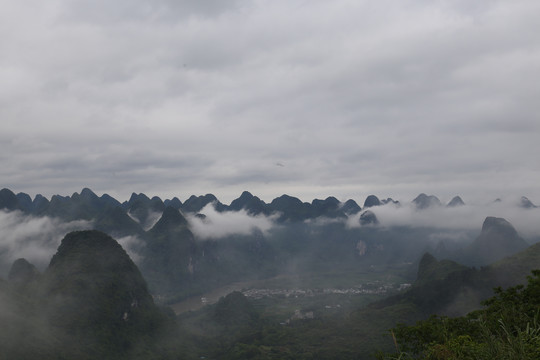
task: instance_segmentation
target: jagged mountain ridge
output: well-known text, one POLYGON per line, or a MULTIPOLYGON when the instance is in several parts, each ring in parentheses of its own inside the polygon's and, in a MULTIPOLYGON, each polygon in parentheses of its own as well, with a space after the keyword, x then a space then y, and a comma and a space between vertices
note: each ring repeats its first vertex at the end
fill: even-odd
MULTIPOLYGON (((121 203, 106 194, 99 196, 86 188, 70 196, 54 195, 50 202, 38 194, 33 200, 26 194, 14 194, 6 188, 0 192, 0 208, 23 211, 28 214, 56 216, 66 220, 91 220, 91 227, 117 237, 135 238, 132 249, 140 260, 140 266, 154 293, 186 296, 228 282, 275 275, 289 266, 305 271, 328 269, 338 266, 367 266, 391 263, 397 261, 414 261, 420 251, 434 248, 429 229, 420 229, 409 226, 387 229, 380 225, 377 210, 390 204, 398 210, 401 204, 391 199, 379 200, 374 194, 366 198, 364 210, 352 198, 343 203, 333 197, 315 199, 310 203, 288 195, 282 195, 268 204, 246 191, 228 205, 221 204, 214 195, 192 196, 183 204, 178 198, 163 201, 158 197, 151 198, 144 194, 133 194, 128 201, 121 203), (212 226, 212 218, 200 221, 204 216, 198 212, 213 203, 217 212, 223 214, 241 210, 252 216, 269 215, 274 227, 270 232, 250 230, 248 234, 223 235, 206 238, 199 233, 195 235, 196 227, 212 226), (346 225, 350 216, 355 215, 356 228, 346 225), (322 217, 327 218, 322 221, 305 221, 322 217)), ((483 243, 478 251, 453 247, 448 243, 442 243, 434 253, 438 256, 447 256, 457 259, 467 258, 467 264, 483 264, 489 260, 495 260, 522 249, 522 243, 513 242, 487 260, 483 258, 483 249, 495 248, 492 243, 483 243)), ((497 230, 483 237, 497 237, 497 230)), ((429 212, 429 206, 418 211, 429 212)), ((435 206, 443 208, 439 200, 435 206)))
MULTIPOLYGON (((183 204, 177 197, 163 200, 157 196, 151 198, 142 193, 133 193, 128 201, 121 203, 106 193, 99 197, 89 188, 83 188, 80 193, 74 193, 70 196, 53 195, 50 200, 39 194, 32 199, 28 194, 22 193, 15 194, 10 190, 5 188, 0 191, 0 208, 10 211, 19 210, 25 213, 36 215, 45 215, 59 217, 65 220, 88 220, 97 218, 99 213, 109 209, 120 207, 127 215, 140 224, 143 229, 147 230, 153 226, 166 207, 170 206, 184 213, 199 213, 206 205, 213 204, 217 212, 239 211, 244 210, 251 215, 269 215, 275 213, 281 214, 276 218, 281 222, 302 221, 319 217, 342 218, 359 213, 362 209, 389 204, 401 206, 401 202, 390 198, 380 200, 376 195, 368 195, 361 208, 354 199, 350 199, 342 202, 331 196, 324 199, 314 199, 311 203, 302 201, 296 197, 285 194, 266 203, 258 197, 246 191, 228 205, 221 203, 213 193, 199 196, 191 195, 183 204)), ((435 196, 422 193, 410 202, 416 209, 421 210, 442 206, 441 201, 435 196)), ((538 208, 529 199, 523 196, 519 201, 518 206, 529 209, 538 208)), ((465 203, 460 196, 456 196, 447 203, 447 207, 463 206, 465 203)), ((111 229, 99 229, 107 231, 111 229)))

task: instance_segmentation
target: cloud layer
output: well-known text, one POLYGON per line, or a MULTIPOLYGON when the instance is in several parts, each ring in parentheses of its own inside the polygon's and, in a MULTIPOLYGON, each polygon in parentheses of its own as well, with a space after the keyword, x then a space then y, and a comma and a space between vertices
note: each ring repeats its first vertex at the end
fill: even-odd
MULTIPOLYGON (((513 225, 521 236, 530 241, 540 241, 540 228, 537 223, 540 216, 540 208, 525 209, 509 202, 499 202, 481 205, 467 205, 455 207, 434 207, 418 211, 411 203, 400 206, 395 206, 391 204, 370 208, 369 210, 376 214, 381 226, 385 227, 402 226, 421 227, 439 229, 444 232, 444 236, 455 236, 460 237, 460 230, 479 234, 486 217, 491 216, 505 218, 513 225)), ((348 225, 352 227, 359 226, 358 215, 347 220, 348 225)))
POLYGON ((188 215, 189 222, 191 231, 200 239, 212 239, 223 238, 232 235, 250 235, 256 232, 260 232, 265 233, 275 225, 273 217, 267 217, 262 215, 252 216, 243 210, 232 212, 225 212, 221 213, 216 211, 213 204, 208 204, 199 212, 206 217, 202 219, 194 215, 188 215))
POLYGON ((49 263, 51 258, 55 253, 63 237, 70 231, 88 229, 91 224, 86 221, 81 221, 63 222, 55 218, 43 217, 36 217, 25 215, 17 211, 7 212, 0 210, 0 270, 2 274, 6 274, 13 262, 19 258, 24 258, 36 266, 39 270, 43 270, 49 263))
POLYGON ((132 191, 185 198, 196 193, 213 192, 225 202, 247 189, 267 200, 288 193, 309 200, 333 195, 343 199, 374 194, 408 199, 423 191, 447 196, 458 193, 468 198, 492 198, 507 194, 540 200, 538 160, 540 127, 538 102, 540 63, 540 4, 536 1, 422 1, 279 1, 259 0, 237 1, 98 1, 32 1, 4 3, 0 19, 0 114, 3 126, 0 142, 3 186, 19 191, 49 195, 77 191, 86 186, 126 200, 132 191))

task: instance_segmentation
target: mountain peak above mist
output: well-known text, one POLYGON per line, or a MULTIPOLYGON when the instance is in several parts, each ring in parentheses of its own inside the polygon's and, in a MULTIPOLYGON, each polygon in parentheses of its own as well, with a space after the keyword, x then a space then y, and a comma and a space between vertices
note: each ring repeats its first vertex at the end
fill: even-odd
POLYGON ((10 190, 6 188, 4 188, 0 190, 0 209, 14 210, 17 209, 18 200, 15 194, 10 190))
POLYGON ((415 205, 417 209, 425 209, 436 206, 442 206, 442 204, 440 201, 436 196, 432 195, 427 195, 423 193, 421 193, 413 200, 413 204, 415 205))
POLYGON ((374 195, 370 195, 365 199, 363 207, 366 208, 376 206, 380 206, 381 204, 381 203, 378 197, 374 195))
POLYGON ((182 202, 176 197, 171 198, 173 199, 167 199, 163 201, 164 205, 166 206, 170 206, 176 209, 180 209, 182 206, 182 202))
POLYGON ((234 211, 238 211, 240 210, 246 206, 248 202, 252 200, 254 196, 249 192, 247 191, 243 191, 241 195, 236 199, 235 199, 230 203, 229 208, 234 211))
POLYGON ((456 196, 445 206, 450 207, 464 206, 465 204, 463 200, 462 200, 460 196, 456 196))
POLYGON ((493 217, 490 216, 485 218, 482 227, 482 233, 487 233, 492 232, 503 233, 506 235, 513 236, 517 235, 517 232, 510 222, 503 218, 493 217))
POLYGON ((401 205, 400 204, 400 202, 391 198, 386 198, 388 199, 382 199, 381 201, 382 205, 391 204, 397 206, 401 205))
POLYGON ((263 213, 267 214, 266 203, 256 196, 252 195, 249 191, 243 191, 239 198, 232 201, 228 208, 230 210, 235 211, 239 211, 243 209, 247 211, 250 215, 257 215, 263 213))
POLYGON ((514 227, 505 218, 489 217, 485 218, 481 233, 470 246, 469 250, 475 261, 481 264, 485 264, 493 262, 507 256, 511 255, 528 247, 528 245, 518 234, 514 227))
POLYGON ((522 196, 520 200, 519 206, 523 208, 529 209, 533 208, 537 208, 537 206, 530 201, 527 197, 523 196, 522 196))
POLYGON ((361 207, 354 201, 355 200, 349 199, 342 205, 341 209, 345 214, 350 215, 356 214, 361 211, 361 207))
POLYGON ((289 220, 290 221, 302 221, 307 219, 311 216, 312 206, 311 204, 303 202, 299 199, 286 194, 274 199, 269 205, 269 208, 273 211, 280 212, 282 216, 278 219, 281 221, 289 220))
POLYGON ((378 225, 379 221, 375 214, 375 213, 369 210, 365 210, 360 216, 359 220, 360 224, 364 226, 367 225, 378 225))
POLYGON ((340 207, 341 203, 337 198, 333 197, 328 197, 323 200, 318 199, 314 199, 311 204, 311 217, 316 217, 323 216, 331 218, 346 217, 346 215, 341 211, 340 207))
MULTIPOLYGON (((121 246, 112 238, 104 233, 92 230, 72 232, 65 236, 44 275, 43 280, 44 307, 50 323, 54 328, 66 331, 70 343, 73 343, 73 352, 96 353, 92 358, 126 358, 130 352, 154 336, 154 332, 160 325, 162 318, 147 288, 146 283, 138 269, 121 246)), ((68 358, 80 358, 75 355, 68 358)))
POLYGON ((220 212, 225 210, 225 206, 220 202, 215 195, 211 194, 207 194, 203 196, 197 196, 193 195, 188 198, 183 204, 182 209, 185 212, 192 213, 196 213, 200 212, 203 208, 209 204, 214 203, 216 211, 220 212))
POLYGON ((176 209, 171 206, 167 206, 163 212, 160 218, 150 231, 155 232, 170 232, 175 230, 179 227, 183 227, 187 225, 187 221, 184 216, 180 212, 180 211, 176 209))

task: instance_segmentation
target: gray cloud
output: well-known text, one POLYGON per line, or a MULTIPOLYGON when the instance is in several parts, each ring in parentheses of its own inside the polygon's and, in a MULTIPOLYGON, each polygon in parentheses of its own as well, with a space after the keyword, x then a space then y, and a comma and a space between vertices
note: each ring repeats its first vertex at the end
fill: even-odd
POLYGON ((420 192, 490 198, 503 194, 540 198, 537 181, 540 169, 535 157, 539 150, 538 97, 540 86, 534 75, 540 73, 539 4, 534 1, 507 2, 503 1, 444 1, 435 3, 420 0, 367 2, 327 1, 133 1, 96 1, 7 3, 0 15, 0 115, 3 127, 0 143, 2 185, 20 191, 49 195, 88 187, 125 198, 133 191, 171 197, 211 191, 227 202, 246 188, 268 200, 285 192, 309 200, 331 195, 347 198, 387 192, 396 197, 412 197, 420 192), (286 166, 277 169, 276 161, 286 166))

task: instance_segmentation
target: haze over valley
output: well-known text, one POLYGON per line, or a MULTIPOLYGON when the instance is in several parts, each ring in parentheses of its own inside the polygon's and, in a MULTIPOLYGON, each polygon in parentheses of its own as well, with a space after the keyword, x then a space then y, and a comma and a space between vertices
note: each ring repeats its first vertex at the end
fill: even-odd
POLYGON ((297 360, 352 359, 540 359, 540 225, 540 101, 540 2, 536 0, 443 0, 434 2, 419 0, 288 0, 114 0, 3 1, 0 22, 0 359, 292 359, 297 360))
MULTIPOLYGON (((0 190, 0 221, 2 232, 0 244, 0 267, 8 280, 3 286, 5 312, 17 305, 17 296, 24 298, 25 305, 16 312, 23 322, 6 319, 14 328, 32 332, 39 340, 25 352, 17 345, 3 347, 6 355, 44 353, 54 357, 60 354, 79 356, 91 347, 96 349, 88 358, 96 356, 135 357, 148 352, 164 358, 181 355, 189 359, 204 356, 246 356, 233 345, 242 340, 260 356, 269 347, 284 345, 264 337, 263 345, 256 345, 242 337, 278 326, 281 332, 296 334, 294 328, 301 327, 303 334, 293 342, 292 356, 305 356, 313 350, 323 359, 326 351, 343 351, 357 330, 350 329, 338 345, 330 341, 309 351, 312 333, 324 330, 310 321, 321 321, 331 331, 344 331, 352 325, 341 317, 366 317, 370 308, 383 306, 382 322, 365 324, 362 345, 348 355, 369 358, 376 350, 389 350, 389 338, 384 332, 399 321, 419 320, 431 312, 458 316, 480 307, 480 301, 491 295, 493 286, 518 284, 539 262, 540 252, 534 244, 540 240, 534 221, 540 213, 540 209, 527 197, 472 206, 457 195, 445 204, 435 196, 422 193, 409 202, 370 195, 361 202, 350 199, 341 202, 334 197, 304 202, 290 195, 283 195, 267 203, 246 191, 229 204, 223 204, 213 195, 191 196, 182 202, 176 197, 164 200, 136 192, 123 203, 106 194, 98 195, 86 187, 79 194, 55 195, 50 200, 40 195, 35 197, 5 189, 0 190), (118 308, 102 319, 102 326, 112 326, 115 342, 105 345, 101 326, 88 333, 69 334, 70 321, 85 322, 100 306, 118 308), (144 316, 154 316, 153 325, 140 323, 130 330, 114 320, 120 315, 128 325, 131 311, 138 311, 141 298, 132 296, 137 290, 148 304, 144 316), (434 300, 426 289, 435 288, 464 271, 469 273, 467 280, 453 282, 434 300), (129 260, 129 269, 141 274, 109 279, 116 263, 129 260), (66 259, 62 269, 74 275, 74 280, 60 280, 52 269, 61 257, 66 259), (126 305, 115 304, 109 286, 125 286, 126 305), (96 299, 98 305, 87 307, 76 291, 82 280, 89 297, 96 299), (393 310, 400 296, 411 301, 411 309, 400 316, 393 310), (109 248, 112 257, 99 265, 92 258, 109 248), (140 290, 129 289, 127 278, 140 275, 140 290), (78 317, 68 311, 75 303, 89 310, 78 317), (53 296, 60 285, 68 302, 57 303, 53 296), (521 252, 528 254, 528 261, 503 259, 521 252), (138 347, 136 338, 147 332, 150 337, 138 347), (37 295, 49 305, 38 311, 37 295), (503 215, 520 224, 525 230, 516 229, 503 215), (112 253, 125 250, 122 261, 112 253), (60 345, 65 341, 75 342, 76 347, 60 345), (86 344, 79 336, 95 338, 86 344), (56 323, 56 316, 61 316, 66 322, 56 323), (167 326, 167 336, 158 335, 167 326), (220 348, 215 341, 230 344, 220 348), (236 329, 229 336, 226 329, 236 329), (420 304, 431 301, 429 307, 420 304)), ((26 347, 24 337, 15 343, 26 347)), ((11 337, 0 334, 6 342, 11 337)))

